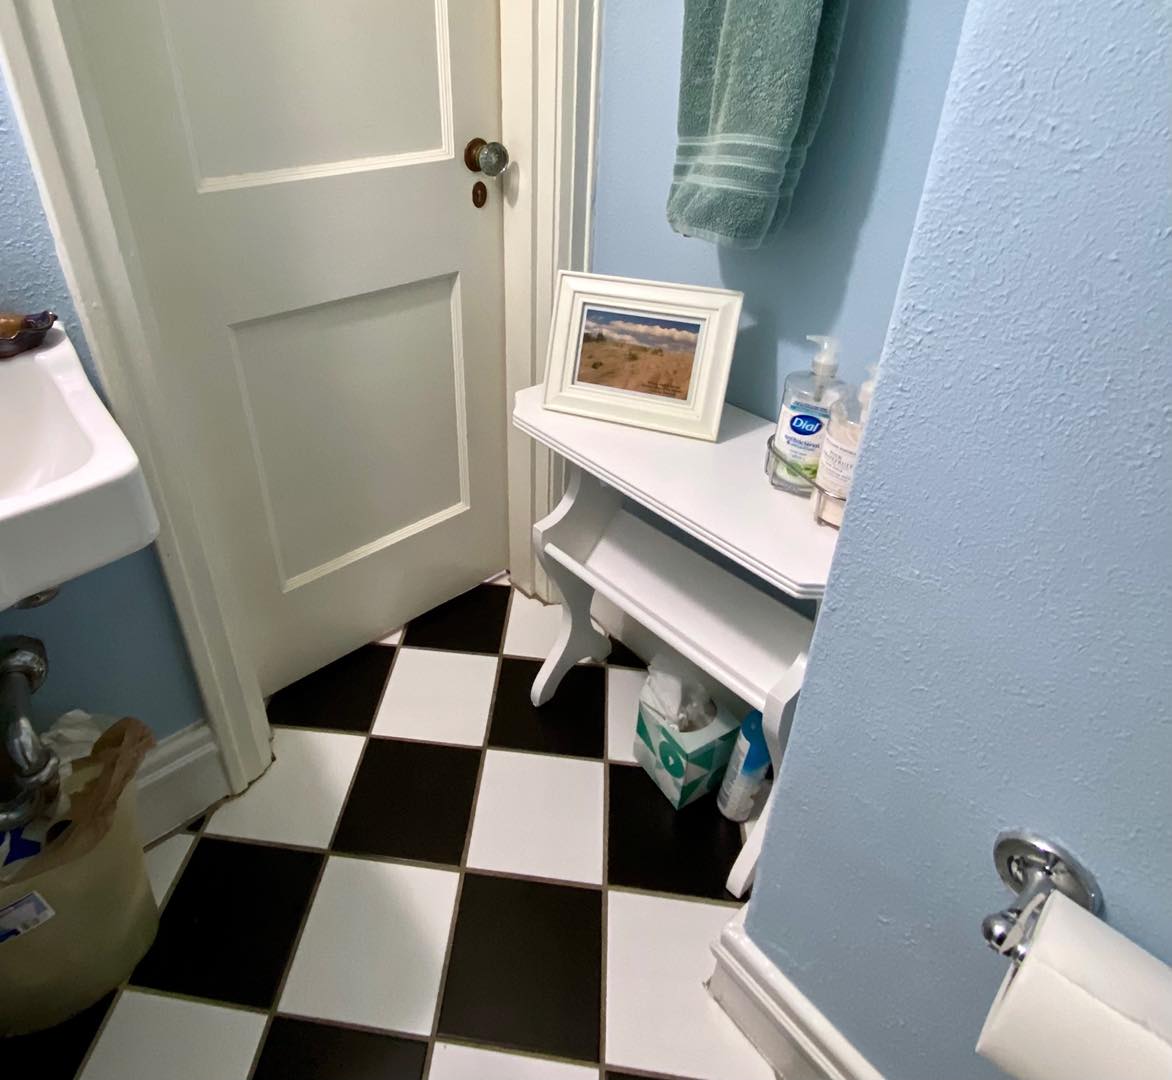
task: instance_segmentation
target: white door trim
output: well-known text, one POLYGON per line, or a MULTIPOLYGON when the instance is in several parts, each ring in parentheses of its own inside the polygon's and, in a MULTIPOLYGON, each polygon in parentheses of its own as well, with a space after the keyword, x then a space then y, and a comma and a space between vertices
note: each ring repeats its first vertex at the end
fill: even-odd
MULTIPOLYGON (((516 392, 543 379, 555 280, 559 269, 587 269, 590 256, 601 0, 500 0, 503 139, 520 166, 510 171, 505 197, 506 395, 510 415, 516 392)), ((523 591, 551 601, 550 584, 537 563, 532 544, 532 525, 550 512, 562 495, 563 477, 559 459, 508 424, 509 551, 511 580, 523 591)))
MULTIPOLYGON (((239 792, 264 771, 271 759, 271 735, 255 670, 224 564, 190 481, 189 462, 174 438, 170 412, 156 379, 151 346, 154 324, 145 291, 121 252, 114 224, 125 212, 107 195, 98 171, 98 151, 86 128, 78 88, 54 6, 34 0, 0 0, 0 59, 62 265, 110 404, 141 460, 160 521, 159 552, 231 791, 239 792)), ((584 265, 588 240, 598 15, 595 0, 500 0, 503 137, 517 162, 505 208, 507 381, 509 410, 515 390, 536 382, 542 373, 553 282, 557 268, 584 265)), ((510 549, 520 585, 535 590, 528 528, 553 505, 550 460, 510 434, 509 459, 510 549)))
POLYGON ((61 263, 106 393, 120 423, 139 456, 161 524, 157 546, 231 789, 241 792, 271 761, 269 728, 259 687, 233 612, 233 598, 189 486, 187 461, 173 438, 168 409, 156 380, 148 333, 149 310, 139 304, 135 285, 114 233, 116 208, 107 201, 54 6, 23 0, 0 0, 0 57, 61 263))

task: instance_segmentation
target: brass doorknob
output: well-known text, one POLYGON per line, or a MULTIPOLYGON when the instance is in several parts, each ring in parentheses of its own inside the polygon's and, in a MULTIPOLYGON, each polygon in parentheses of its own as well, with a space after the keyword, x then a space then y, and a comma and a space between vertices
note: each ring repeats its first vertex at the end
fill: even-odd
POLYGON ((480 172, 489 177, 499 176, 508 167, 510 159, 506 147, 498 142, 489 142, 479 137, 471 140, 467 145, 464 152, 464 162, 468 169, 474 172, 480 172))

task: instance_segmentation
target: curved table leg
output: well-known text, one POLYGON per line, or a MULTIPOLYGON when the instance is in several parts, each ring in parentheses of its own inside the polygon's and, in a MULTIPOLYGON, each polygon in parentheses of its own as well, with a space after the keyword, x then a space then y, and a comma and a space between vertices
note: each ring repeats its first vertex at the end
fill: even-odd
POLYGON ((753 882, 757 863, 760 855, 766 823, 778 785, 775 777, 760 816, 734 863, 726 882, 726 889, 737 898, 742 898, 753 882))
POLYGON ((589 613, 594 590, 561 565, 551 560, 543 560, 546 572, 559 588, 564 600, 559 631, 553 647, 538 673, 531 690, 531 701, 536 706, 543 705, 553 697, 562 679, 578 661, 587 658, 602 661, 612 649, 609 639, 594 627, 589 613))
POLYGON ((530 698, 537 707, 549 701, 566 673, 579 661, 588 658, 601 661, 610 653, 610 640, 593 626, 590 613, 594 590, 560 563, 546 555, 546 544, 553 544, 578 558, 585 559, 620 505, 621 495, 572 464, 568 473, 566 492, 557 507, 533 528, 533 543, 538 560, 563 597, 562 621, 556 641, 533 684, 530 698))
POLYGON ((763 715, 763 730, 773 766, 774 778, 759 819, 737 858, 726 881, 726 889, 738 898, 742 897, 753 882, 768 819, 779 784, 779 772, 792 721, 792 710, 787 717, 787 708, 799 692, 803 681, 807 664, 807 653, 800 654, 768 695, 763 715))

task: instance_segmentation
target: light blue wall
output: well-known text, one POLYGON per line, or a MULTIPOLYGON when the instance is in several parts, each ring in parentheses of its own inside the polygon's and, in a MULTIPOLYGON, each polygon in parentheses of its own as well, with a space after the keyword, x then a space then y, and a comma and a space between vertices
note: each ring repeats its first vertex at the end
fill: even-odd
MULTIPOLYGON (((34 700, 39 720, 46 721, 75 706, 94 712, 137 716, 162 737, 202 718, 202 703, 158 560, 152 547, 68 583, 57 599, 39 610, 0 612, 0 634, 25 633, 43 638, 50 654, 50 677, 34 700)), ((0 310, 55 310, 69 333, 94 383, 98 382, 69 291, 64 280, 7 91, 0 80, 0 310)))
POLYGON ((1168 231, 1167 21, 1150 0, 1084 4, 972 0, 884 356, 873 413, 768 831, 747 923, 750 935, 879 1069, 899 1080, 992 1080, 1003 1075, 971 1052, 1004 967, 979 939, 979 920, 1008 900, 991 866, 991 844, 998 830, 1026 824, 1067 843, 1096 872, 1106 894, 1106 920, 1165 961, 1172 961, 1172 719, 1172 514, 1170 510, 1172 234, 1168 231))
POLYGON ((776 415, 785 374, 808 365, 812 353, 804 335, 833 332, 843 339, 842 373, 860 381, 867 364, 878 360, 893 304, 958 37, 966 0, 856 0, 849 11, 838 68, 822 124, 801 179, 790 217, 781 233, 758 252, 730 251, 673 233, 666 222, 665 207, 674 156, 683 5, 677 0, 604 0, 593 268, 596 272, 735 288, 745 293, 744 316, 730 379, 729 401, 762 415, 776 415))

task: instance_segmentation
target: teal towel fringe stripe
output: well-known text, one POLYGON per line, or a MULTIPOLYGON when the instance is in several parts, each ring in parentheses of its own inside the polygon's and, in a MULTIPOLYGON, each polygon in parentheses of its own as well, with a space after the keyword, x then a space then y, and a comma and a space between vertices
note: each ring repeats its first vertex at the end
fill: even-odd
POLYGON ((848 0, 685 0, 677 151, 667 209, 668 221, 676 232, 734 247, 755 248, 786 220, 807 151, 821 119, 835 67, 848 0))

